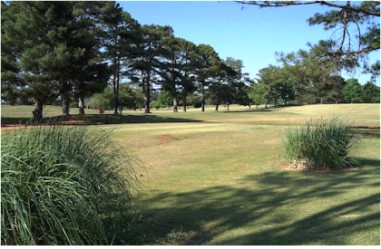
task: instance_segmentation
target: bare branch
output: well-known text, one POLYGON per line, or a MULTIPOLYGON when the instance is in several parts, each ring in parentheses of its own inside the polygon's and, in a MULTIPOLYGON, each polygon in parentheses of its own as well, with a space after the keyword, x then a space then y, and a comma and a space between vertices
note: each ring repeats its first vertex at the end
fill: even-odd
POLYGON ((322 4, 320 5, 324 5, 337 8, 349 10, 359 13, 363 13, 364 14, 378 17, 380 16, 380 12, 379 11, 377 12, 371 11, 367 9, 363 8, 360 8, 354 7, 348 4, 346 5, 335 4, 335 3, 327 1, 317 1, 315 2, 322 4))
MULTIPOLYGON (((334 3, 330 1, 235 1, 242 4, 259 6, 259 7, 263 8, 270 7, 279 7, 292 6, 309 5, 318 4, 332 7, 342 9, 350 10, 357 13, 362 13, 366 15, 369 15, 379 17, 381 12, 377 11, 371 11, 371 10, 359 7, 355 7, 350 5, 342 5, 334 3)), ((376 3, 374 4, 378 4, 380 3, 376 3)))

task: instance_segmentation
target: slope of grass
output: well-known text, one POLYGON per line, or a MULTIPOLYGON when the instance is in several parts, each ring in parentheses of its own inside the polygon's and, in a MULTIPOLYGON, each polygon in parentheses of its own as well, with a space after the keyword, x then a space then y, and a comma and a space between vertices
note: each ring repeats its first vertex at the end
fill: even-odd
MULTIPOLYGON (((309 118, 314 113, 304 114, 286 114, 282 109, 267 116, 276 120, 277 114, 291 121, 285 125, 279 123, 257 124, 253 121, 257 113, 212 113, 209 119, 199 113, 187 116, 204 122, 135 124, 109 126, 114 132, 114 139, 141 156, 147 167, 146 171, 137 172, 144 186, 144 194, 140 202, 142 221, 138 227, 136 237, 142 239, 136 243, 151 244, 195 244, 282 245, 302 244, 307 245, 378 245, 380 241, 379 203, 380 183, 380 152, 379 137, 361 136, 362 144, 361 148, 350 155, 358 160, 361 166, 359 170, 351 172, 311 173, 286 170, 282 166, 285 160, 281 157, 281 145, 284 134, 290 125, 309 118)), ((355 125, 363 121, 352 115, 351 120, 355 125)))
POLYGON ((144 170, 136 169, 137 175, 142 183, 143 193, 138 204, 141 215, 141 220, 133 234, 127 235, 136 238, 135 244, 179 244, 288 245, 380 245, 380 171, 379 104, 359 105, 324 105, 293 107, 248 111, 247 107, 231 106, 231 112, 215 112, 210 108, 204 114, 198 110, 189 109, 187 113, 173 113, 169 110, 154 111, 148 115, 131 111, 124 111, 126 117, 121 124, 93 127, 92 129, 112 130, 112 139, 120 144, 124 148, 140 156, 146 166, 144 170), (355 126, 362 126, 365 130, 360 137, 362 142, 361 148, 349 154, 360 162, 360 169, 352 172, 311 173, 288 170, 282 167, 284 162, 281 145, 285 131, 291 126, 303 123, 315 117, 330 117, 334 114, 339 115, 355 126), (369 125, 375 133, 369 137, 369 125))

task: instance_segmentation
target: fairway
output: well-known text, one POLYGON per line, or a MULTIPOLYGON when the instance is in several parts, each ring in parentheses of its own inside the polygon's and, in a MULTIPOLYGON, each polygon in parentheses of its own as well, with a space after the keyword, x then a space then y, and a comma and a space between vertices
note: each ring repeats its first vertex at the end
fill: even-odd
MULTIPOLYGON (((126 111, 135 121, 121 124, 97 126, 92 129, 112 130, 112 139, 116 141, 127 151, 141 158, 146 166, 135 169, 141 184, 141 194, 136 197, 136 210, 140 217, 133 230, 133 235, 125 235, 136 239, 130 243, 139 244, 245 245, 380 245, 380 171, 379 104, 369 104, 347 105, 318 105, 297 107, 275 108, 248 111, 248 107, 233 106, 230 112, 214 112, 210 108, 205 113, 191 109, 186 113, 173 113, 169 110, 162 110, 149 115, 155 122, 144 122, 145 115, 136 112, 126 111), (289 170, 284 167, 285 161, 282 157, 282 140, 285 131, 312 118, 328 117, 338 115, 348 121, 350 125, 366 131, 361 134, 361 147, 350 154, 360 162, 359 170, 347 172, 315 173, 289 170), (164 122, 175 119, 182 122, 164 122)), ((12 117, 7 108, 3 108, 1 117, 12 117)))
POLYGON ((293 171, 282 168, 284 161, 281 155, 281 145, 284 132, 289 127, 314 117, 340 115, 354 126, 379 126, 379 105, 318 105, 272 109, 268 112, 244 112, 240 109, 236 112, 220 113, 211 112, 207 113, 192 112, 175 114, 168 112, 161 112, 156 115, 185 118, 195 121, 180 123, 151 123, 108 126, 113 132, 113 138, 128 150, 140 156, 146 165, 145 169, 136 169, 142 185, 142 195, 139 200, 137 209, 141 212, 142 219, 137 228, 137 236, 142 244, 197 244, 274 245, 307 244, 329 245, 345 244, 358 245, 379 244, 379 192, 380 165, 379 152, 379 137, 362 136, 362 147, 351 154, 360 161, 361 169, 353 172, 313 173, 293 171))

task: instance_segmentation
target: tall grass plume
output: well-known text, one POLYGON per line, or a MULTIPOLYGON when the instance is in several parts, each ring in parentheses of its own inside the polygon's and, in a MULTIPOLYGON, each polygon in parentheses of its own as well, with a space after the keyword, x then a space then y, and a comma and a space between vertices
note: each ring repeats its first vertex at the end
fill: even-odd
POLYGON ((98 131, 91 131, 85 127, 73 127, 51 126, 25 129, 20 129, 2 134, 1 173, 1 243, 9 245, 49 245, 53 244, 60 245, 107 244, 112 243, 112 235, 108 232, 110 224, 106 225, 105 220, 118 215, 122 215, 131 208, 133 192, 137 182, 134 172, 135 159, 124 152, 113 142, 109 138, 109 133, 98 131))
POLYGON ((359 144, 359 140, 353 134, 349 125, 348 125, 337 117, 325 120, 321 118, 317 120, 312 120, 303 126, 287 131, 285 137, 283 144, 283 154, 288 161, 293 167, 305 169, 340 169, 355 166, 356 162, 354 159, 348 156, 349 151, 357 145, 359 144))

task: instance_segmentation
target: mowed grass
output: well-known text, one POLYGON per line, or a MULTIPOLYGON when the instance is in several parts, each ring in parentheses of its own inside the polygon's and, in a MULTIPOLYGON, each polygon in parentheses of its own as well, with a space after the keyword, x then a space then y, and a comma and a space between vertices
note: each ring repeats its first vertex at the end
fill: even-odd
POLYGON ((153 111, 147 123, 147 115, 131 111, 123 112, 135 121, 130 123, 127 116, 125 124, 97 126, 92 129, 113 129, 112 139, 116 141, 128 151, 138 155, 145 163, 145 168, 135 169, 142 184, 142 195, 139 196, 137 209, 142 217, 137 224, 134 236, 137 244, 193 244, 262 245, 380 245, 380 143, 379 136, 365 132, 361 136, 362 145, 359 149, 349 153, 360 162, 360 169, 350 172, 312 173, 289 170, 283 167, 285 161, 280 154, 284 133, 289 127, 297 125, 316 117, 338 115, 347 120, 354 126, 371 128, 379 132, 379 104, 363 104, 361 105, 320 105, 259 110, 235 106, 231 107, 231 112, 214 112, 209 108, 206 113, 191 109, 186 113, 173 113, 169 110, 153 111))

